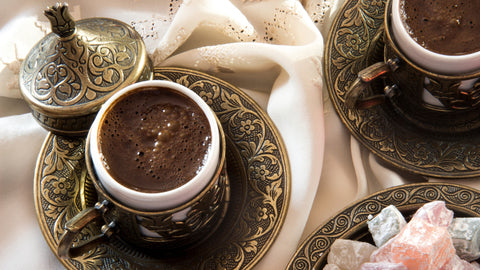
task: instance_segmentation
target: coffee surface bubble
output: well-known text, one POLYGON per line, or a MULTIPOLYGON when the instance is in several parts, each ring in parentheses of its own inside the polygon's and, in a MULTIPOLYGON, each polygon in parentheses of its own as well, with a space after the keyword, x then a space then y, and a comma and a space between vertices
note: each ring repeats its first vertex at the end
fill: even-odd
POLYGON ((478 13, 480 9, 480 1, 475 0, 400 0, 400 13, 405 26, 412 38, 419 44, 425 48, 434 52, 447 55, 459 55, 468 54, 480 51, 480 38, 479 31, 480 17, 478 13))
POLYGON ((209 151, 211 143, 210 125, 207 118, 198 105, 187 97, 166 88, 158 88, 154 90, 148 89, 141 89, 119 100, 106 115, 100 129, 100 148, 109 172, 119 183, 129 188, 144 192, 162 192, 174 189, 183 185, 193 178, 203 167, 209 151))

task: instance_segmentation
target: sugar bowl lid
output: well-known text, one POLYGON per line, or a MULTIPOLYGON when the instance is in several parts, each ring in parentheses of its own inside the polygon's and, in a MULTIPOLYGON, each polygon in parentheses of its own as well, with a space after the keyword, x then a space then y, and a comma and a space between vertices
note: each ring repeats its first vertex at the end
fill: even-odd
POLYGON ((141 36, 130 26, 120 21, 106 18, 92 18, 81 20, 75 22, 69 13, 67 4, 57 4, 44 11, 52 26, 52 32, 47 35, 34 46, 24 60, 20 69, 19 80, 21 93, 31 108, 34 116, 44 128, 58 134, 67 135, 82 135, 86 134, 99 108, 115 91, 135 82, 150 79, 152 75, 151 65, 141 36))

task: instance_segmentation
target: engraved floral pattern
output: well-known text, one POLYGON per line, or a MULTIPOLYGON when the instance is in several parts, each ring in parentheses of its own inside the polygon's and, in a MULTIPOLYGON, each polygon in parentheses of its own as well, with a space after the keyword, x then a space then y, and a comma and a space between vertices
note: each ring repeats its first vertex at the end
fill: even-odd
POLYGON ((241 123, 240 131, 244 133, 246 133, 246 135, 250 135, 250 133, 256 128, 254 127, 256 126, 252 125, 252 121, 249 119, 245 120, 247 121, 243 121, 239 122, 241 123))
POLYGON ((52 187, 53 185, 53 190, 54 194, 59 195, 59 194, 66 195, 68 190, 71 186, 71 183, 66 180, 66 178, 62 177, 57 180, 58 181, 53 182, 52 187))
POLYGON ((255 171, 255 178, 264 181, 270 173, 270 172, 266 167, 266 166, 262 164, 254 169, 255 171))
POLYGON ((359 35, 357 34, 347 34, 346 37, 346 45, 352 49, 354 50, 358 50, 361 42, 361 39, 359 35))
POLYGON ((213 93, 209 92, 201 91, 199 94, 200 98, 201 96, 202 98, 208 105, 212 105, 213 103, 213 93))
POLYGON ((263 220, 267 219, 268 217, 267 210, 268 212, 267 208, 257 207, 256 212, 255 218, 257 222, 263 220))

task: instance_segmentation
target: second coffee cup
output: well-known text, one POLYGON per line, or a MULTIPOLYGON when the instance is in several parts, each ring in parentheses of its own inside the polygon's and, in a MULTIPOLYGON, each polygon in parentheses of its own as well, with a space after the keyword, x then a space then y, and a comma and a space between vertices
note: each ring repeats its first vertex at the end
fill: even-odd
POLYGON ((480 55, 479 46, 466 46, 462 48, 465 39, 449 36, 447 27, 438 27, 442 22, 455 23, 453 32, 459 32, 460 27, 466 28, 467 38, 478 26, 474 20, 464 22, 456 19, 456 13, 468 10, 477 5, 476 1, 465 2, 461 5, 453 2, 440 1, 432 2, 435 6, 425 10, 416 7, 422 7, 424 1, 418 0, 388 0, 385 4, 385 15, 382 35, 372 46, 371 52, 383 52, 383 55, 369 55, 366 59, 370 57, 376 59, 383 57, 383 61, 375 63, 358 72, 358 77, 345 91, 345 105, 351 109, 365 109, 384 103, 407 123, 428 131, 445 134, 470 132, 480 127, 480 78, 480 55), (435 36, 449 38, 443 43, 443 47, 433 49, 411 36, 411 32, 428 33, 427 39, 435 36), (437 33, 423 27, 430 25, 434 18, 437 22, 433 23, 437 33), (411 17, 415 17, 414 21, 407 26, 405 20, 411 17), (459 11, 447 12, 441 8, 453 8, 459 11), (419 14, 414 13, 405 14, 409 10, 418 11, 419 14))
POLYGON ((184 248, 205 238, 215 230, 225 215, 229 199, 229 184, 225 166, 225 140, 222 128, 214 112, 195 92, 177 83, 156 80, 136 83, 125 88, 114 94, 101 108, 88 134, 86 154, 87 167, 99 197, 99 201, 95 207, 85 210, 67 224, 65 233, 59 245, 59 255, 65 257, 75 257, 81 248, 72 249, 72 241, 81 229, 92 220, 99 218, 105 223, 102 230, 104 235, 114 234, 135 247, 149 251, 184 248))

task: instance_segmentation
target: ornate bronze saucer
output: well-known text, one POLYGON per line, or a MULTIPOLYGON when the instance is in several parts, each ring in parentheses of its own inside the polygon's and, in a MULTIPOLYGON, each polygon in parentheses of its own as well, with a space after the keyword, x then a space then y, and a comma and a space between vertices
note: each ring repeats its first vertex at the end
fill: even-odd
MULTIPOLYGON (((333 104, 342 121, 357 140, 379 157, 388 163, 400 169, 423 175, 444 178, 462 178, 480 176, 480 137, 477 130, 465 132, 433 132, 413 124, 387 102, 366 110, 349 109, 345 104, 345 92, 357 77, 359 71, 376 62, 383 61, 384 46, 382 36, 384 26, 385 0, 367 0, 363 1, 347 0, 334 21, 327 41, 325 55, 325 81, 333 104)), ((453 130, 465 130, 465 127, 458 127, 453 130)), ((371 87, 384 87, 378 84, 371 87)))
POLYGON ((300 246, 290 261, 287 269, 295 270, 306 269, 321 269, 325 266, 328 253, 330 247, 336 239, 340 238, 364 241, 373 243, 366 222, 369 215, 374 216, 387 206, 392 205, 396 206, 407 219, 419 208, 428 202, 439 200, 445 201, 447 207, 454 212, 454 217, 480 217, 480 192, 475 189, 460 185, 452 184, 421 183, 417 184, 404 185, 391 188, 373 194, 347 207, 315 230, 300 246))
MULTIPOLYGON (((102 244, 93 251, 75 259, 61 260, 66 269, 250 269, 262 258, 277 236, 284 221, 289 202, 291 181, 289 165, 286 150, 279 134, 271 120, 255 102, 238 89, 227 83, 203 73, 179 68, 155 68, 154 78, 174 81, 184 85, 197 92, 211 107, 216 113, 222 124, 227 141, 227 168, 231 183, 231 200, 225 219, 218 230, 205 241, 184 251, 183 253, 166 256, 151 257, 132 248, 117 238, 109 245, 102 244)), ((84 153, 85 137, 75 138, 49 134, 40 153, 36 169, 34 191, 36 210, 41 230, 50 248, 56 251, 66 220, 70 219, 80 211, 96 202, 96 193, 85 166, 84 153)), ((94 228, 85 230, 79 238, 87 239, 96 233, 94 228)))

